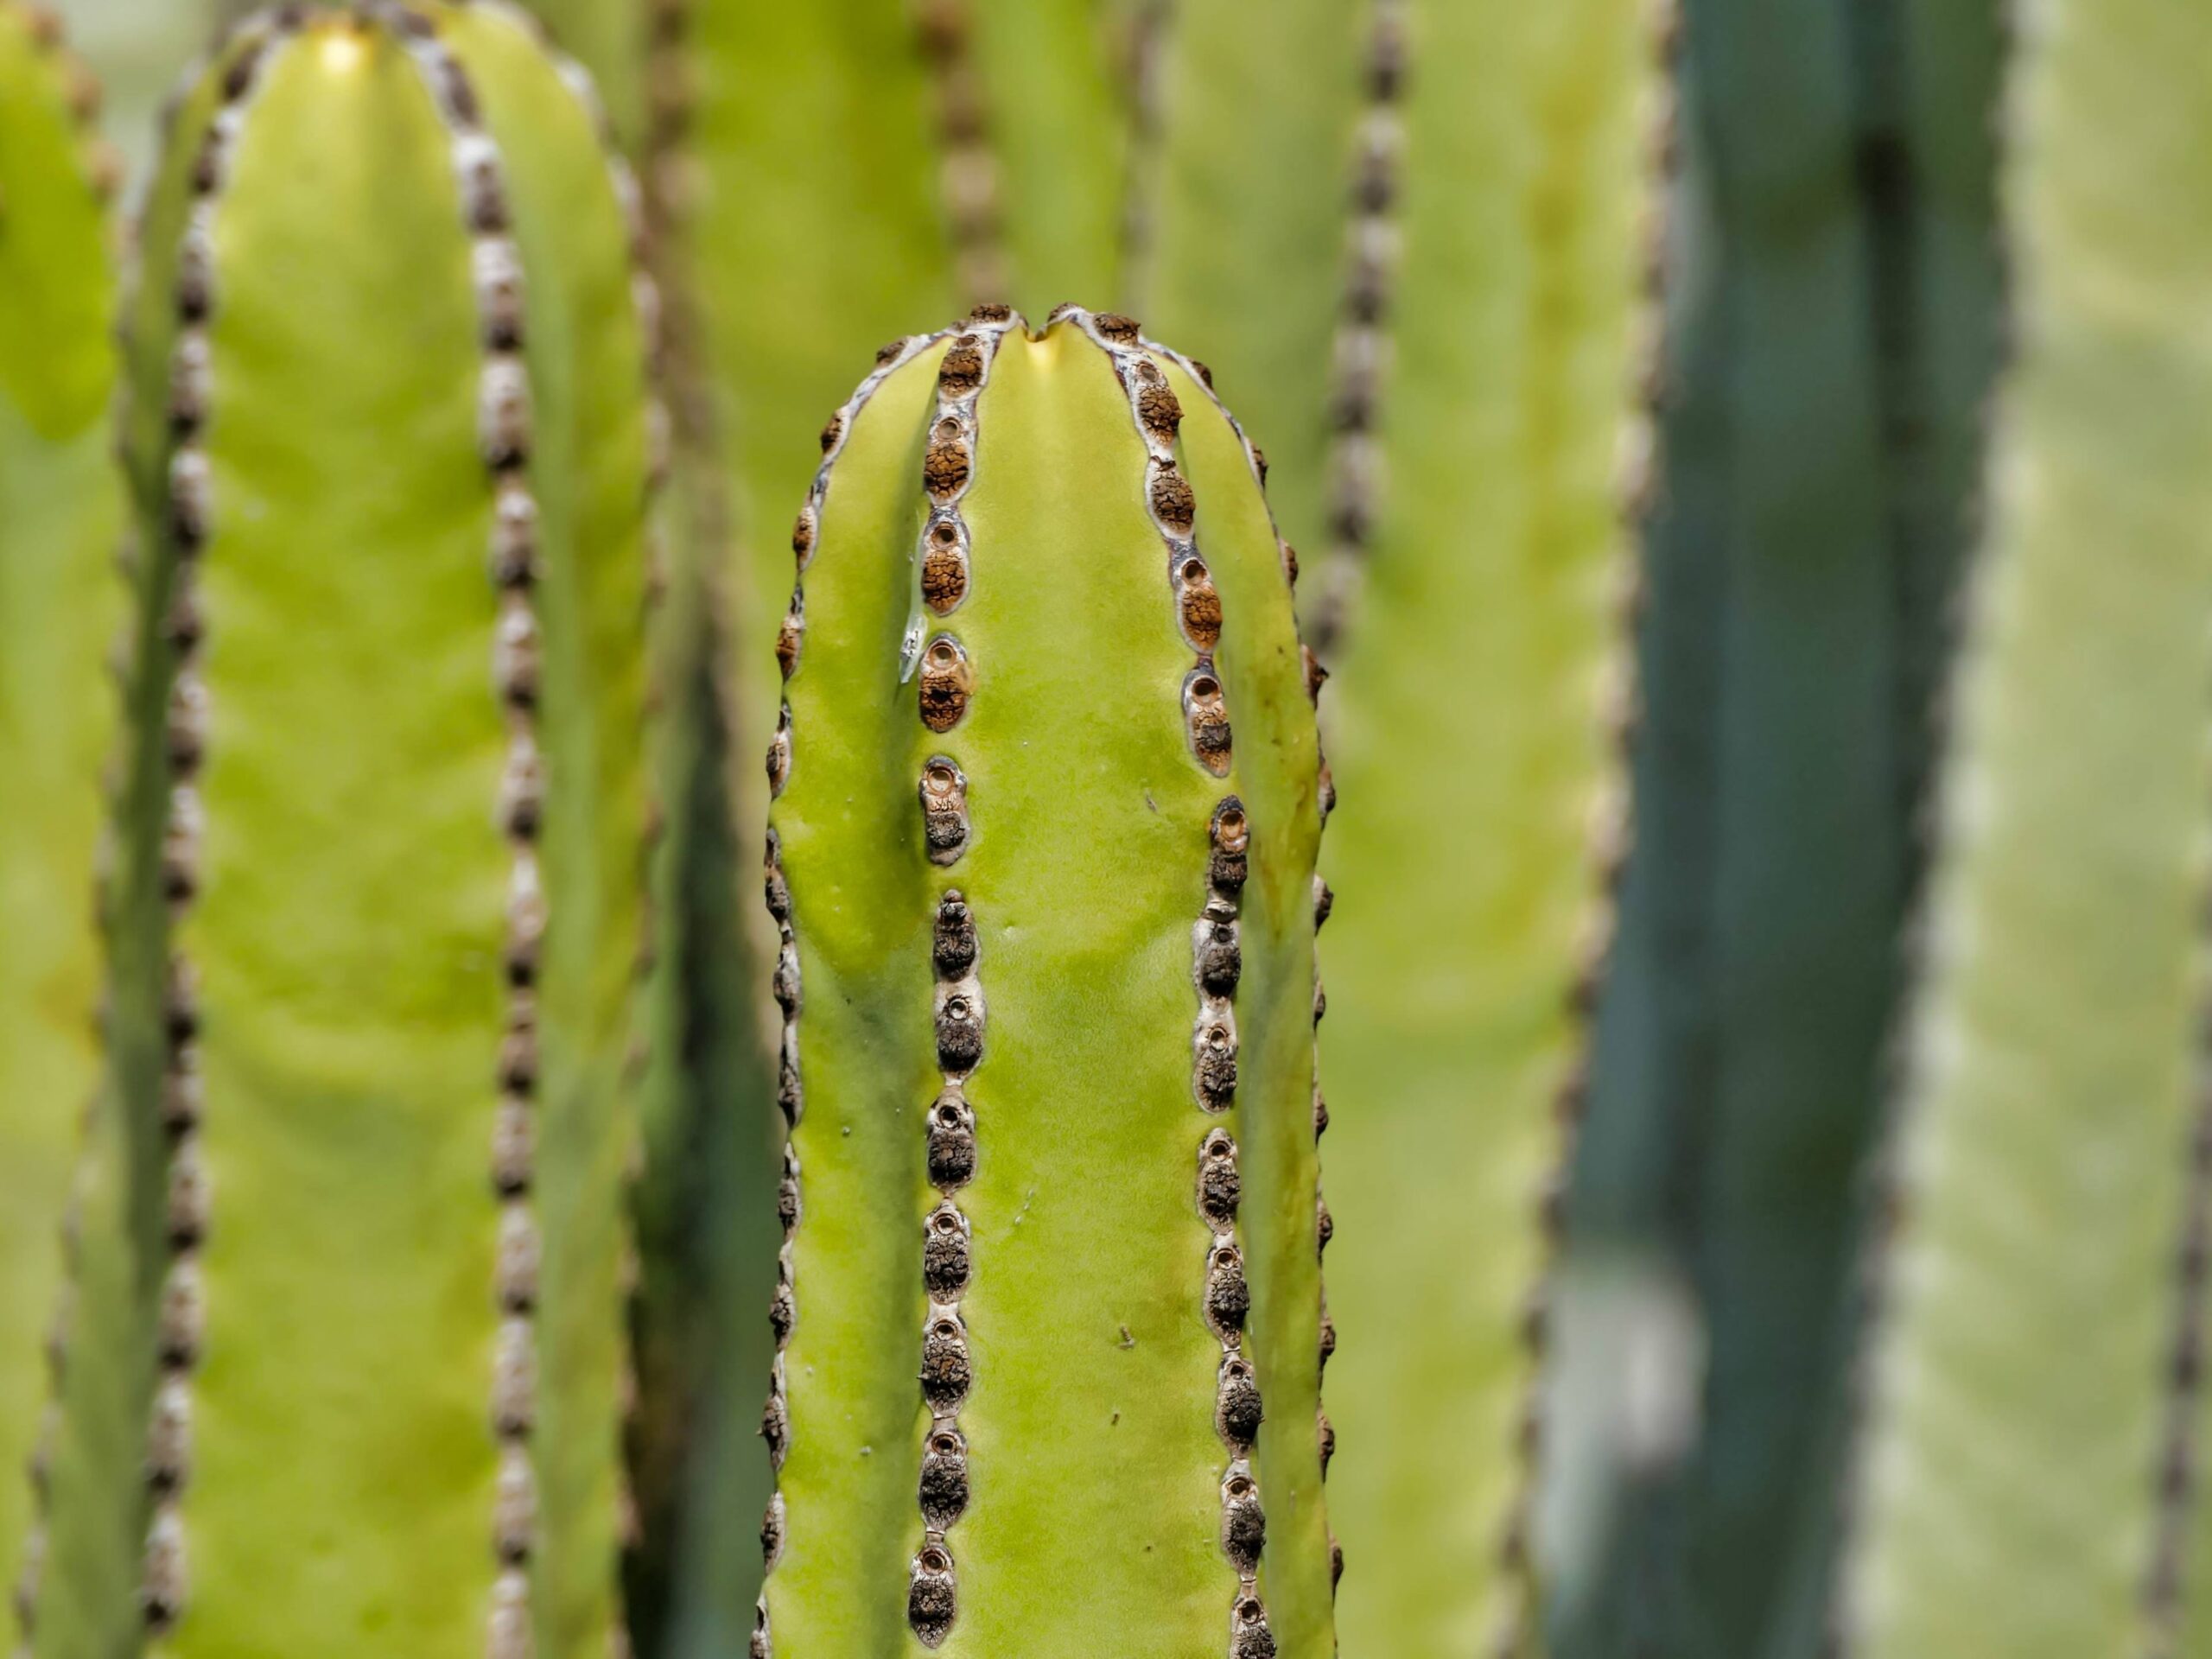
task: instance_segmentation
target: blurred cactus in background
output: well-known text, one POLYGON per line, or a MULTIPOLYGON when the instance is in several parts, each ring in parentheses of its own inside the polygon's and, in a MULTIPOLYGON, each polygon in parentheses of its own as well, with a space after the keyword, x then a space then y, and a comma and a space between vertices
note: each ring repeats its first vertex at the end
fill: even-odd
POLYGON ((82 1464, 127 1480, 108 1446, 61 1442, 54 1403, 79 1349, 97 1338, 63 1289, 67 1276, 116 1274, 119 1155, 113 1109, 99 1096, 100 1053, 96 1023, 102 968, 92 893, 102 817, 101 772, 112 744, 116 709, 105 664, 124 606, 113 568, 126 512, 107 419, 118 369, 110 338, 114 294, 108 201, 117 165, 92 136, 98 89, 61 48, 53 19, 10 3, 0 7, 0 767, 10 779, 0 818, 0 1555, 8 1573, 31 1573, 56 1547, 21 1470, 35 1466, 41 1480, 82 1464))
POLYGON ((1837 1627, 1852 1651, 1876 1658, 1972 1649, 2018 1656, 2205 1652, 2208 1521, 2202 1474, 2212 1170, 2206 1062, 2207 694, 2212 664, 2212 16, 2173 0, 2048 6, 2024 22, 2003 175, 2020 345, 2002 387, 1989 472, 1989 544, 1974 592, 1938 823, 1938 857, 1921 939, 1923 994, 1907 1024, 1891 1217, 1870 1268, 1877 1294, 1837 1627))
POLYGON ((24 1659, 317 1653, 817 1659, 1121 1650, 1364 1656, 2187 1655, 2202 1646, 2201 1078, 2208 281, 2212 35, 2197 0, 2036 0, 2008 41, 1996 0, 360 0, 242 15, 235 0, 67 0, 105 101, 45 14, 0 0, 0 1539, 24 1659), (129 169, 137 232, 118 276, 109 201, 129 169))

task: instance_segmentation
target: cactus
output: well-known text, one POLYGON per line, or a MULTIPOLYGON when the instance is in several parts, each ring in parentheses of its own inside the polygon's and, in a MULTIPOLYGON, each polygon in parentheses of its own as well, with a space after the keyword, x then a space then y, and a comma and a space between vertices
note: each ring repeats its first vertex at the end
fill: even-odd
POLYGON ((1346 1446, 1334 1505, 1348 1557, 1340 1621, 1350 1652, 1520 1652, 1531 1618, 1526 1492, 1547 1239, 1565 1125, 1582 1085, 1586 1014, 1611 925, 1610 877, 1624 849, 1625 791, 1618 727, 1630 708, 1620 608, 1630 586, 1630 542, 1616 501, 1638 507, 1651 465, 1643 404, 1656 334, 1640 295, 1653 257, 1650 168, 1672 110, 1657 54, 1630 0, 1533 8, 1414 3, 1378 10, 1366 153, 1390 167, 1363 180, 1362 248, 1401 247, 1386 289, 1356 264, 1335 406, 1346 419, 1331 517, 1363 531, 1322 565, 1309 620, 1338 645, 1324 721, 1346 804, 1324 863, 1344 898, 1328 941, 1334 1014, 1320 1043, 1331 1103, 1332 1299, 1345 1336, 1331 1407, 1346 1446), (1441 662, 1457 664, 1449 696, 1436 684, 1441 662))
POLYGON ((1575 1182, 1574 1228, 1582 1260, 1656 1245, 1695 1289, 1707 1358, 1694 1439, 1634 1454, 1599 1520, 1561 1617, 1567 1652, 1813 1653, 1838 1471, 1854 1240, 1866 1218, 1859 1175, 1878 1127, 1882 1042, 1903 985, 1897 938, 1921 863, 1916 826, 1968 520, 1982 397, 1997 338, 1986 120, 1994 6, 1688 4, 1688 140, 1666 485, 1649 545, 1650 597, 1642 643, 1649 724, 1637 765, 1638 849, 1627 878, 1618 971, 1605 1005, 1592 1126, 1575 1182))
POLYGON ((1006 308, 987 308, 953 331, 897 342, 823 431, 824 461, 798 523, 802 579, 781 639, 787 699, 770 756, 769 908, 783 939, 775 988, 786 1017, 780 1090, 791 1125, 776 1370, 763 1427, 781 1472, 764 1533, 771 1564, 753 1651, 1065 1652, 1115 1643, 1303 1659, 1331 1652, 1330 1553, 1325 1522, 1313 1074, 1314 854, 1325 798, 1281 551, 1256 480, 1263 468, 1188 360, 1146 342, 1128 318, 1064 308, 1034 336, 1006 308))
POLYGON ((2207 1204, 2204 1075, 2205 688, 2212 674, 2212 490, 2202 460, 2212 437, 2212 375, 2203 334, 2212 297, 2212 105, 2204 97, 2212 17, 2183 0, 2055 1, 2027 20, 2010 101, 2005 191, 2022 315, 1988 470, 1992 526, 1956 696, 1956 745, 1942 784, 1939 857, 1924 927, 1924 992, 1910 1024, 1894 1196, 1856 1487, 1856 1541, 1841 1584, 1844 1647, 1867 1658, 1970 1650, 2021 1656, 2175 1655, 2204 1650, 2205 1511, 2199 1490, 2207 1204))
POLYGON ((8 810, 0 814, 0 1569, 32 1597, 54 1544, 21 1471, 35 1456, 50 1478, 58 1459, 82 1455, 57 1443, 53 1414, 86 1324, 64 1305, 66 1219, 73 1255, 110 1266, 113 1230, 105 1225, 117 1175, 111 1115, 94 1108, 99 1060, 93 1027, 100 968, 92 902, 102 769, 114 737, 114 708, 100 665, 123 610, 111 566, 124 523, 124 499, 109 463, 108 406, 117 371, 107 327, 113 288, 106 204, 114 164, 90 135, 97 89, 61 49, 52 18, 11 2, 0 6, 0 770, 10 779, 8 810))
POLYGON ((622 197, 576 77, 556 72, 517 15, 487 4, 280 10, 246 24, 179 108, 143 223, 143 272, 130 306, 126 453, 145 541, 121 876, 112 910, 117 1084, 137 1137, 168 1143, 139 1223, 170 1255, 143 1340, 159 1359, 146 1408, 143 1608, 157 1653, 524 1653, 600 1655, 615 1625, 621 1180, 632 1123, 623 1090, 641 911, 644 531, 652 429, 622 197))

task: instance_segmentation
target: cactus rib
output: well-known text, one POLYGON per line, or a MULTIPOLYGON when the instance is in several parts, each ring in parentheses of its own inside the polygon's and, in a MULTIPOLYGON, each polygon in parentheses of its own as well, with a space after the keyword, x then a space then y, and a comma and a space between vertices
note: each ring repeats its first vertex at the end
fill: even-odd
POLYGON ((521 253, 507 233, 505 170, 496 146, 482 129, 477 93, 457 57, 439 41, 395 9, 391 15, 448 129, 478 283, 475 298, 485 345, 479 435, 497 501, 493 556, 501 594, 494 679, 507 723, 507 750, 499 806, 511 854, 505 949, 508 982, 493 1181, 500 1199, 496 1294, 503 1319, 495 1344, 490 1414, 499 1446, 493 1537, 501 1571, 493 1584, 487 1659, 522 1659, 534 1646, 529 1563, 537 1545, 538 1482, 530 1444, 537 1422, 541 1345, 537 1323, 542 1235, 533 1206, 534 1141, 541 1052, 534 992, 550 911, 537 843, 544 810, 545 769, 537 733, 543 646, 531 551, 514 538, 517 527, 537 523, 540 510, 529 479, 531 378, 522 353, 521 253))
MULTIPOLYGON (((1251 1460, 1265 1407, 1258 1382, 1243 1350, 1251 1299, 1236 1224, 1241 1187, 1234 1134, 1220 1128, 1209 1131, 1199 1148, 1200 1213, 1209 1234, 1202 1309, 1221 1346, 1214 1417, 1230 1460, 1221 1478, 1222 1544, 1238 1577, 1230 1611, 1230 1652, 1238 1658, 1273 1652, 1274 1639, 1257 1580, 1267 1523, 1251 1460), (1207 1205, 1209 1174, 1215 1203, 1207 1205)), ((1220 597, 1197 543, 1195 497, 1178 468, 1174 447, 1182 419, 1180 403, 1130 318, 1074 312, 1071 319, 1112 361, 1146 455, 1146 499, 1166 550, 1179 631, 1197 656, 1183 685, 1184 715, 1193 754, 1216 777, 1227 774, 1232 753, 1231 732, 1214 659, 1223 622, 1220 597)), ((1192 1030, 1193 1094, 1201 1110, 1217 1117, 1235 1103, 1238 1056, 1234 997, 1243 972, 1238 925, 1251 836, 1242 801, 1232 793, 1219 799, 1209 817, 1210 860, 1205 904, 1192 928, 1192 975, 1198 1006, 1192 1030)))
MULTIPOLYGON (((178 255, 171 297, 175 330, 168 365, 168 421, 175 439, 167 465, 167 515, 177 558, 171 589, 169 632, 176 652, 163 734, 170 779, 161 849, 161 886, 173 931, 192 904, 199 884, 205 814, 198 784, 207 756, 209 693, 198 665, 206 630, 196 591, 195 565, 214 529, 216 503, 204 436, 213 419, 211 330, 220 303, 215 280, 217 223, 240 133, 270 54, 283 48, 300 25, 295 18, 278 18, 248 32, 223 71, 221 103, 210 121, 192 165, 192 202, 178 255)), ((160 1370, 147 1432, 146 1475, 154 1498, 146 1537, 142 1600, 148 1629, 158 1637, 182 1615, 188 1594, 188 1552, 181 1502, 191 1472, 193 1428, 192 1375, 202 1353, 207 1312, 200 1252, 210 1224, 211 1194, 200 1144, 204 1101, 200 1063, 198 985, 191 961, 172 944, 163 1016, 166 1046, 160 1109, 170 1138, 165 1224, 171 1253, 161 1294, 157 1351, 160 1370)))
MULTIPOLYGON (((1319 1311, 1316 1348, 1315 1428, 1321 1478, 1325 1482, 1336 1448, 1336 1433, 1320 1397, 1320 1385, 1337 1343, 1336 1330, 1328 1313, 1325 1285, 1317 1268, 1334 1236, 1334 1223, 1320 1189, 1318 1166, 1315 1177, 1315 1239, 1319 1311)), ((1254 480, 1264 488, 1269 468, 1264 452, 1251 440, 1241 421, 1219 397, 1206 367, 1179 352, 1147 340, 1147 347, 1177 365, 1198 387, 1234 436, 1254 480)), ((1317 1151, 1328 1124, 1328 1111, 1321 1088, 1318 1035, 1327 1003, 1317 959, 1314 969, 1312 1116, 1312 1140, 1317 1151)), ((1230 1438, 1233 1416, 1247 1409, 1256 1418, 1262 1407, 1255 1380, 1245 1399, 1240 1376, 1225 1363, 1220 1414, 1225 1438, 1230 1438)), ((1329 673, 1300 628, 1299 656, 1306 698, 1318 715, 1320 694, 1329 673)), ((1335 806, 1335 791, 1330 768, 1317 731, 1316 746, 1317 804, 1324 829, 1335 806)), ((1281 536, 1270 508, 1269 520, 1286 592, 1294 596, 1299 574, 1296 555, 1281 536)), ((1333 910, 1333 893, 1318 871, 1312 884, 1312 926, 1317 938, 1333 910)), ((1343 1574, 1345 1556, 1332 1530, 1327 1535, 1332 1600, 1343 1574)), ((1239 1185, 1233 1140, 1225 1146, 1229 1181, 1239 1185)), ((1206 1168, 1202 1168, 1201 1209, 1205 1209, 1206 1168)), ((1202 981, 1206 958, 1201 950, 1202 981)))
MULTIPOLYGON (((791 1447, 791 1414, 785 1357, 798 1320, 799 1284, 794 1244, 804 1209, 803 1172, 794 1137, 805 1111, 799 1056, 803 984, 797 934, 779 836, 772 824, 767 832, 763 874, 766 910, 779 940, 772 991, 783 1020, 778 1047, 777 1097, 788 1136, 778 1206, 784 1235, 769 1319, 776 1347, 761 1425, 772 1471, 779 1478, 791 1447)), ((919 334, 891 340, 878 352, 874 368, 824 426, 821 436, 822 458, 791 536, 797 579, 778 640, 778 657, 785 683, 797 672, 804 648, 804 575, 813 558, 836 469, 861 414, 891 374, 927 349, 941 336, 919 334)), ((796 760, 788 702, 781 707, 766 765, 770 801, 781 798, 796 760)), ((788 1510, 779 1478, 760 1529, 766 1578, 772 1579, 787 1542, 788 1510)), ((753 1659, 770 1659, 774 1650, 768 1591, 763 1587, 749 1645, 753 1659)))
POLYGON ((931 73, 938 142, 938 179, 950 241, 956 288, 970 304, 996 300, 1007 293, 1008 275, 1003 245, 999 164, 991 145, 982 79, 975 61, 971 0, 923 0, 915 11, 918 43, 931 73))
POLYGON ((116 365, 105 325, 112 288, 107 219, 119 167, 95 130, 101 92, 47 12, 0 3, 0 492, 10 509, 0 531, 0 614, 17 622, 0 667, 0 753, 17 798, 0 831, 0 861, 11 873, 0 894, 0 1461, 10 1480, 0 1497, 0 1567, 13 1574, 13 1615, 26 1648, 36 1635, 54 1548, 54 1486, 67 1457, 67 1401, 84 1377, 79 1346, 105 1350, 97 1309, 85 1306, 88 1255, 110 1259, 116 1250, 102 1198, 118 1175, 112 1104, 100 1096, 95 1039, 98 963, 96 829, 113 708, 99 681, 99 633, 111 622, 107 557, 120 536, 122 494, 109 469, 104 417, 116 365))

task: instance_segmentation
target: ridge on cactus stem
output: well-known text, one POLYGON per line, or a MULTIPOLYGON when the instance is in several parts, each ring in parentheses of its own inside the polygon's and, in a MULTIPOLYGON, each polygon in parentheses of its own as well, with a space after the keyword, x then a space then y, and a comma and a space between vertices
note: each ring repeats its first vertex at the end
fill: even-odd
POLYGON ((118 1089, 163 1154, 142 1205, 167 1258, 150 1314, 142 1607, 156 1653, 296 1652, 599 1658, 620 1624, 614 1592, 631 1032, 649 822, 643 761, 647 496, 658 466, 630 198, 579 74, 545 54, 521 14, 491 4, 281 8, 244 23, 180 105, 141 226, 143 270, 130 306, 125 449, 145 546, 114 964, 118 1089))
POLYGON ((124 608, 112 565, 121 546, 126 503, 110 458, 109 406, 118 368, 109 328, 114 291, 109 207, 116 163, 93 135, 100 89, 67 53, 49 14, 9 0, 0 5, 0 772, 8 779, 0 823, 0 1579, 10 1589, 10 1649, 47 1637, 99 1642, 100 1595, 128 1597, 124 1549, 105 1551, 106 1580, 97 1585, 103 1526, 120 1536, 122 1511, 73 1503, 79 1489, 129 1481, 129 1465, 83 1410, 131 1359, 109 1289, 130 1271, 130 1243, 116 1211, 129 1166, 113 1105, 99 1090, 99 942, 95 894, 105 771, 117 739, 116 706, 105 663, 124 608))
POLYGON ((2212 667, 2212 366, 2204 325, 2212 315, 2212 15, 2188 0, 2060 0, 2037 8, 2015 54, 2001 170, 2022 325, 1999 392, 1986 553, 1976 575, 1939 799, 1936 843, 1878 1252, 1853 1484, 1830 1649, 1867 1659, 1978 1650, 2017 1657, 2205 1652, 2212 1522, 2203 1483, 2208 1239, 2212 1239, 2212 1100, 2207 1096, 2208 703, 2212 667))
POLYGON ((763 1422, 779 1480, 762 1531, 770 1567, 752 1652, 1061 1653, 1110 1646, 1317 1659, 1334 1650, 1319 1393, 1323 1351, 1313 1116, 1313 862, 1325 799, 1288 577, 1251 449, 1188 360, 1147 340, 1129 318, 1061 307, 1039 332, 994 305, 947 330, 894 341, 822 433, 824 459, 799 521, 800 578, 783 631, 785 698, 769 757, 768 909, 782 941, 773 987, 785 1017, 780 1093, 791 1128, 773 1378, 763 1422))

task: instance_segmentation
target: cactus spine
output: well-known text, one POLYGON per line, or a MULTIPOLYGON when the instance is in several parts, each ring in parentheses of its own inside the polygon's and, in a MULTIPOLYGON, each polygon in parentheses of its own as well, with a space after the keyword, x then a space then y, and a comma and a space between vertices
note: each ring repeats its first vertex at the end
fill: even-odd
POLYGON ((1128 319, 1064 308, 1038 336, 999 307, 946 334, 900 340, 823 431, 825 459, 796 537, 804 580, 783 635, 787 700, 770 757, 769 909, 783 934, 784 1098, 791 1125, 779 1357, 766 1424, 781 1474, 766 1533, 772 1563, 755 1653, 928 1646, 952 1655, 1058 1650, 1128 1637, 1239 1656, 1329 1652, 1331 1613, 1317 1418, 1319 1333, 1312 1096, 1312 862, 1320 821, 1313 731, 1284 570, 1252 454, 1185 360, 1144 343, 1128 319))
POLYGON ((623 201, 585 100, 502 7, 285 9, 245 26, 179 112, 143 231, 145 268, 132 309, 128 451, 149 549, 139 597, 148 620, 132 695, 139 729, 115 969, 125 1091, 171 1141, 159 1223, 174 1254, 159 1295, 143 1600, 162 1653, 286 1651, 601 1655, 613 1627, 621 1179, 631 1123, 622 1092, 641 904, 644 530, 652 431, 623 201))
POLYGON ((1910 1024, 1890 1242, 1856 1488, 1856 1536, 1841 1582, 1844 1647, 1867 1658, 1975 1649, 2024 1657, 2202 1652, 2206 1521, 2199 1480, 2208 1224, 2205 1098, 2206 689, 2212 681, 2212 495, 2203 460, 2211 442, 2212 105, 2205 97, 2212 17, 2178 0, 2059 1, 2029 13, 2013 72, 2004 181, 2022 319, 1989 467, 1991 531, 1956 692, 1955 750, 1942 784, 1938 857, 1924 929, 1924 994, 1910 1024))
POLYGON ((115 703, 101 664, 123 611, 112 570, 125 513, 109 458, 108 408, 117 370, 108 326, 113 291, 107 207, 115 164, 91 135, 98 90, 63 50, 51 17, 13 3, 0 5, 0 769, 9 779, 9 808, 0 815, 0 1560, 24 1644, 31 1641, 57 1561, 74 1559, 74 1539, 54 1534, 52 1489, 101 1450, 65 1433, 64 1396, 95 1389, 118 1357, 93 1305, 69 1290, 71 1272, 114 1273, 122 1247, 110 1218, 123 1168, 112 1110, 97 1100, 99 944, 93 902, 103 770, 115 734, 115 703))

